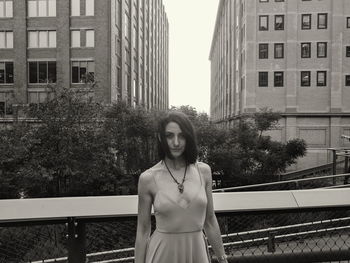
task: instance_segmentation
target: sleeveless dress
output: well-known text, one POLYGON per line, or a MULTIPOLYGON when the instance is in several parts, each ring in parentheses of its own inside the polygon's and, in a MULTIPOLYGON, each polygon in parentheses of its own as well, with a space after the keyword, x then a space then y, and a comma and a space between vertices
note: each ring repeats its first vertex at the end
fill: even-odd
MULTIPOLYGON (((179 203, 174 200, 167 194, 166 189, 160 189, 157 183, 158 176, 168 176, 167 172, 164 168, 162 163, 159 163, 151 169, 158 189, 154 199, 153 204, 156 221, 156 228, 147 243, 146 258, 146 263, 210 263, 209 257, 208 246, 203 232, 203 228, 206 214, 207 200, 203 179, 197 164, 192 165, 196 169, 191 169, 192 172, 196 171, 194 175, 199 176, 201 185, 198 190, 189 202, 185 202, 179 203)), ((186 190, 186 180, 185 182, 185 192, 186 190)))

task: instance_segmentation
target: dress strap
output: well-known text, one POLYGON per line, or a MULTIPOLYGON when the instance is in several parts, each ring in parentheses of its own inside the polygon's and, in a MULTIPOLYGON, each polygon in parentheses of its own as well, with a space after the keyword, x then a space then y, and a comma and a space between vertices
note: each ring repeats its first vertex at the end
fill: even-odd
POLYGON ((196 167, 199 174, 201 185, 203 185, 202 175, 199 167, 198 162, 196 162, 196 167))

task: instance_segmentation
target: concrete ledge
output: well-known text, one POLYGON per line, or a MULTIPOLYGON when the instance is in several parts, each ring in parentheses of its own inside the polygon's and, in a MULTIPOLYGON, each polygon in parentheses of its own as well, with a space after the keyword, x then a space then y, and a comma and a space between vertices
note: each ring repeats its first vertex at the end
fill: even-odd
MULTIPOLYGON (((68 217, 87 218, 122 217, 133 217, 137 216, 137 195, 127 195, 124 196, 84 197, 48 198, 28 199, 16 199, 0 200, 0 223, 28 221, 40 221, 61 220, 68 217)), ((313 190, 279 191, 244 192, 224 193, 213 193, 214 205, 216 213, 233 212, 245 212, 268 211, 300 209, 308 209, 312 208, 319 209, 350 207, 350 189, 317 189, 313 190)))

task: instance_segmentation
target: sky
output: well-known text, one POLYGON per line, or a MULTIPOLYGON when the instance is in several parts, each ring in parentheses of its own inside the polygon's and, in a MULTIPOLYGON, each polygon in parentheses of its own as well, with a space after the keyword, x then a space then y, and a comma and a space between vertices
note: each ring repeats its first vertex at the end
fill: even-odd
POLYGON ((169 24, 169 106, 174 106, 189 105, 195 107, 198 112, 205 112, 209 114, 210 106, 210 65, 209 56, 211 43, 215 24, 216 16, 219 0, 163 0, 169 24))

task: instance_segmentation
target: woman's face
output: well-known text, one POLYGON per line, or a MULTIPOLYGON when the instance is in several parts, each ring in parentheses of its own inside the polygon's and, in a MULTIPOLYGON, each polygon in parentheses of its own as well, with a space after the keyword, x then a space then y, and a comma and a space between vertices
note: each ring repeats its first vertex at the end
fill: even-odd
POLYGON ((181 156, 185 150, 186 144, 186 139, 179 125, 175 122, 170 122, 166 125, 165 130, 165 135, 169 149, 170 152, 173 158, 177 158, 181 157, 181 156))

